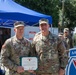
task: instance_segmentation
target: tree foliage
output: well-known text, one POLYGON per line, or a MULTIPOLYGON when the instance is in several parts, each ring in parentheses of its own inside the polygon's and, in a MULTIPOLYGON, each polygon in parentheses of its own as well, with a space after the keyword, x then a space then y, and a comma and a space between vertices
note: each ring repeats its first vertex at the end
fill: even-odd
POLYGON ((76 25, 76 1, 74 0, 73 1, 65 2, 65 13, 64 14, 65 18, 64 18, 66 23, 65 27, 71 28, 70 29, 75 27, 76 25))
POLYGON ((17 2, 24 6, 25 6, 38 12, 48 15, 52 16, 53 20, 53 26, 57 26, 58 22, 58 17, 59 19, 58 14, 58 1, 56 0, 14 0, 17 2))
MULTIPOLYGON (((52 16, 53 20, 53 26, 57 27, 59 22, 59 17, 60 19, 59 14, 63 13, 62 12, 60 13, 59 11, 62 11, 62 1, 64 1, 64 0, 13 0, 15 1, 22 5, 31 9, 39 12, 44 14, 52 16)), ((76 23, 76 0, 65 0, 65 1, 64 8, 64 22, 65 22, 64 26, 67 27, 74 27, 76 23)))

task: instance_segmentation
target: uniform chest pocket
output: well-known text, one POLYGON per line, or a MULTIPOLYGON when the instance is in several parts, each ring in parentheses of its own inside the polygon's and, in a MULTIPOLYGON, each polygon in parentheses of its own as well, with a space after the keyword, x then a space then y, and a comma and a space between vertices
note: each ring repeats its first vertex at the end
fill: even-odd
POLYGON ((50 42, 50 46, 53 47, 51 48, 56 50, 57 48, 57 41, 52 39, 53 40, 48 41, 50 42))
POLYGON ((21 51, 21 55, 23 55, 28 56, 28 55, 30 51, 29 47, 23 47, 21 51))
POLYGON ((18 45, 13 45, 14 50, 16 54, 20 55, 21 53, 21 47, 18 45))

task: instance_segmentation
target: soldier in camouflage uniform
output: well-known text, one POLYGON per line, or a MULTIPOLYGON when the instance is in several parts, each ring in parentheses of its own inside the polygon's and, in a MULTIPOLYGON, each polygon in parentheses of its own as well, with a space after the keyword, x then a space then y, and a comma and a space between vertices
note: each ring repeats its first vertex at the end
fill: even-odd
POLYGON ((36 56, 37 56, 39 61, 38 64, 38 70, 36 72, 37 75, 64 75, 65 69, 67 63, 66 59, 67 61, 67 57, 65 51, 65 47, 63 43, 59 37, 53 34, 49 31, 49 23, 47 19, 40 19, 39 22, 39 27, 41 31, 36 34, 33 40, 32 45, 33 49, 35 52, 36 56))
POLYGON ((64 40, 68 45, 68 49, 75 47, 74 46, 74 41, 72 37, 69 33, 69 29, 68 28, 64 28, 64 35, 63 33, 64 40))
POLYGON ((25 38, 23 37, 24 31, 24 23, 22 21, 18 21, 14 23, 14 26, 15 36, 11 37, 12 38, 7 39, 2 47, 1 52, 1 61, 3 66, 5 67, 6 73, 5 75, 30 75, 30 72, 34 72, 32 71, 25 71, 23 67, 21 66, 20 65, 20 57, 25 56, 26 57, 30 56, 31 52, 32 53, 31 49, 31 45, 29 41, 25 38))
POLYGON ((59 35, 59 37, 63 42, 66 48, 66 50, 68 50, 69 52, 68 45, 64 39, 63 33, 59 33, 58 37, 59 35))

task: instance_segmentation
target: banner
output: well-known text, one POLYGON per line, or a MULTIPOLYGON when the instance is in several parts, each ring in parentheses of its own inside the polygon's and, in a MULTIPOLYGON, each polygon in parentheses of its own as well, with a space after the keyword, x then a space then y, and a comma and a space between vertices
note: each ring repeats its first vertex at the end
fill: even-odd
POLYGON ((71 50, 70 48, 69 57, 68 66, 67 64, 65 75, 76 75, 76 48, 72 48, 71 50))

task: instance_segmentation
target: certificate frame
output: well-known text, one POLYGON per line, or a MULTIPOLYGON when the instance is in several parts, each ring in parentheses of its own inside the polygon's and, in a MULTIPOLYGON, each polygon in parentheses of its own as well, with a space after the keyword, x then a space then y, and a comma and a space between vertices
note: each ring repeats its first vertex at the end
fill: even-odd
POLYGON ((38 66, 38 61, 37 57, 28 57, 22 56, 24 57, 20 57, 20 66, 24 67, 24 70, 37 70, 38 66))

